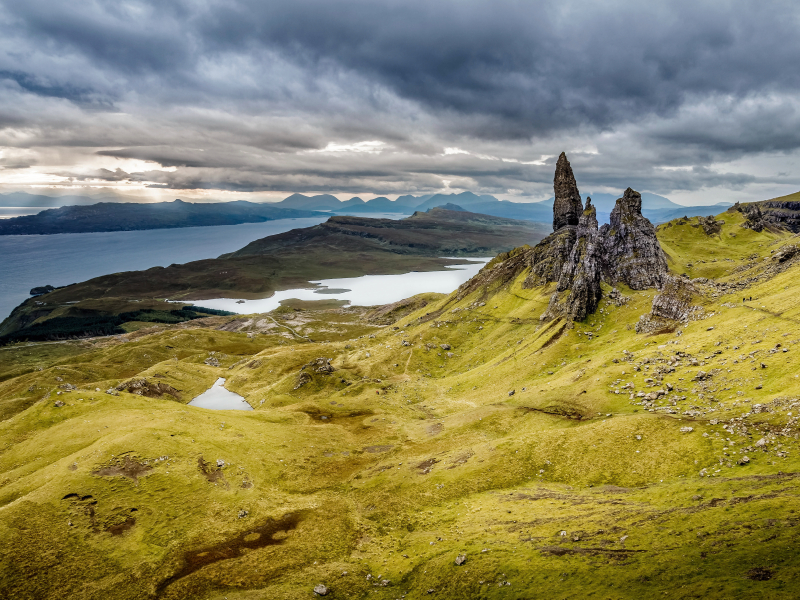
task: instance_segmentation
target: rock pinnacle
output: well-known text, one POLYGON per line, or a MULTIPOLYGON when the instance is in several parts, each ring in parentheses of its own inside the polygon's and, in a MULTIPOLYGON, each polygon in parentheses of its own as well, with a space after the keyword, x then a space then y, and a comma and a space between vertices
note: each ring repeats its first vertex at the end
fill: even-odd
POLYGON ((555 195, 553 225, 553 230, 557 231, 566 225, 578 225, 580 217, 583 212, 583 206, 578 188, 569 162, 564 152, 562 152, 557 162, 554 180, 554 191, 555 195))

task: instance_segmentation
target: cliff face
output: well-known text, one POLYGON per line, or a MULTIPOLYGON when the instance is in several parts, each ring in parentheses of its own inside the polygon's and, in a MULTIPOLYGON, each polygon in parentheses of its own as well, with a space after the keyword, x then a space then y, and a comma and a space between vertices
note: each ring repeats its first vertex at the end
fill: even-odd
POLYGON ((598 225, 595 208, 591 204, 591 199, 587 198, 586 206, 581 215, 575 234, 575 240, 567 260, 563 265, 558 280, 557 290, 551 297, 550 302, 544 316, 545 320, 560 317, 576 320, 581 320, 595 311, 602 294, 601 289, 601 246, 598 234, 598 225))
POLYGON ((636 290, 662 286, 668 275, 666 258, 657 240, 654 227, 641 213, 641 194, 629 188, 617 202, 611 214, 611 223, 598 230, 596 211, 589 198, 583 208, 573 173, 565 154, 561 153, 557 164, 554 185, 556 199, 554 206, 554 232, 535 247, 531 254, 531 271, 523 286, 528 288, 557 282, 557 287, 543 316, 543 320, 558 318, 581 320, 595 311, 602 294, 601 280, 613 285, 621 282, 636 290))

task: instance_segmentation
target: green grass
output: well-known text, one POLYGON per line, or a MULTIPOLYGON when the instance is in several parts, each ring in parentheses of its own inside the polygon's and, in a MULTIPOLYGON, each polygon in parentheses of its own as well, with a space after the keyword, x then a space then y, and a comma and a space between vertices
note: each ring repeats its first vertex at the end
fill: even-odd
POLYGON ((461 300, 429 294, 410 315, 400 306, 386 312, 402 316, 393 326, 377 327, 360 308, 290 305, 272 313, 277 324, 260 316, 214 317, 204 325, 182 324, 54 348, 45 344, 0 350, 14 357, 0 384, 0 536, 8 550, 0 561, 0 591, 12 598, 311 598, 314 584, 326 583, 333 598, 797 598, 798 414, 798 264, 781 271, 767 258, 787 237, 750 232, 726 212, 722 235, 711 238, 689 224, 659 227, 659 236, 678 274, 692 261, 692 277, 714 277, 732 284, 747 277, 754 301, 742 305, 743 292, 705 291, 702 318, 670 334, 638 336, 632 327, 649 308, 655 291, 619 290, 630 300, 619 307, 603 299, 597 313, 574 325, 540 322, 552 289, 523 289, 526 273, 486 296, 480 291, 461 300), (253 412, 207 411, 185 405, 219 376, 255 408, 253 412), (167 383, 180 391, 180 398, 105 394, 104 390, 132 377, 167 383), (258 541, 257 529, 285 516, 299 521, 260 548, 230 550, 238 539, 258 541), (218 552, 227 547, 226 557, 173 580, 199 551, 218 552), (335 373, 315 373, 296 390, 301 367, 318 357, 331 358, 335 373), (126 465, 125 456, 142 464, 139 478, 96 474, 126 465), (635 394, 668 386, 675 391, 647 406, 635 394), (206 365, 211 352, 221 367, 206 365), (699 370, 712 378, 694 382, 699 370), (204 474, 199 457, 211 465, 204 474), (453 563, 464 552, 466 564, 453 563))

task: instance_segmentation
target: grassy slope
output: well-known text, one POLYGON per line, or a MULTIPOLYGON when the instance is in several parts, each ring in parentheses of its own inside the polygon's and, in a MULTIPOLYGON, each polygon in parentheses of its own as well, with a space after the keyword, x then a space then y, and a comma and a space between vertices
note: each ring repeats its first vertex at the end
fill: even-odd
MULTIPOLYGON (((13 551, 2 556, 0 590, 13 597, 142 598, 309 598, 314 584, 326 582, 335 598, 445 597, 450 598, 645 598, 795 598, 800 567, 796 555, 798 367, 796 283, 800 264, 748 288, 756 301, 742 305, 740 292, 703 299, 706 316, 675 333, 647 337, 634 334, 632 326, 649 308, 654 292, 622 291, 631 301, 619 307, 602 300, 599 312, 572 328, 538 322, 552 290, 521 288, 526 272, 493 295, 474 294, 463 299, 428 297, 430 304, 383 330, 364 324, 352 310, 278 311, 279 328, 259 329, 259 319, 225 318, 131 334, 130 340, 95 340, 53 356, 49 345, 13 348, 0 390, 5 420, 0 423, 0 536, 13 551), (220 376, 255 407, 255 412, 214 412, 183 404, 220 376), (181 391, 181 400, 96 393, 133 375, 171 384, 181 391), (295 389, 301 366, 320 355, 332 358, 337 371, 295 389), (153 468, 135 479, 94 473, 100 468, 126 465, 124 455, 153 468), (637 392, 673 384, 675 391, 647 408, 623 386, 630 382, 637 392), (288 514, 299 521, 275 535, 254 531, 288 514), (239 551, 236 540, 272 540, 272 545, 239 551), (56 396, 56 377, 80 387, 56 396), (174 580, 169 579, 215 557, 227 557, 174 580), (200 455, 212 464, 210 478, 197 466, 200 455), (204 365, 210 351, 218 354, 222 367, 204 365), (759 582, 754 568, 768 569, 772 578, 759 582), (699 370, 713 373, 710 381, 692 381, 699 370), (39 352, 43 369, 13 376, 32 367, 39 352), (752 412, 753 404, 769 404, 770 412, 752 412), (320 341, 305 343, 286 328, 320 341), (685 353, 676 364, 664 362, 678 351, 685 353), (463 552, 468 562, 458 568, 453 560, 463 552), (735 464, 744 453, 752 460, 745 466, 735 464), (392 584, 374 585, 379 576, 392 584)), ((659 235, 677 273, 691 261, 693 277, 757 278, 771 261, 763 260, 789 236, 743 230, 729 213, 721 236, 709 237, 689 225, 660 228, 659 235)))

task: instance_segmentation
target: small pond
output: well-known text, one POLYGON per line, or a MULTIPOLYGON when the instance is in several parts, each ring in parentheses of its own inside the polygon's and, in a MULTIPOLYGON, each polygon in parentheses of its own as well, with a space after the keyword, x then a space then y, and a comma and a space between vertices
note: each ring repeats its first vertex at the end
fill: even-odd
POLYGON ((225 378, 218 378, 214 385, 206 391, 194 398, 188 405, 207 409, 222 410, 254 410, 242 396, 241 396, 224 388, 225 378))

